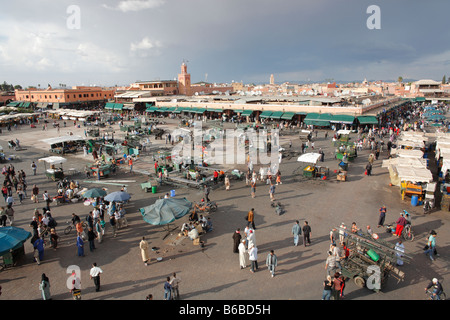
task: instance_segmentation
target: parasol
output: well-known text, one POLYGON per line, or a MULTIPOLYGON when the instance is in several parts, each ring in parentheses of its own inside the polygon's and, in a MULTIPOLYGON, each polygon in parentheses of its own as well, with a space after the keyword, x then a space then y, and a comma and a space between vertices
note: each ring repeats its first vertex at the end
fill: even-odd
POLYGON ((104 189, 100 188, 92 188, 94 189, 90 189, 83 193, 82 196, 84 198, 92 198, 103 197, 107 195, 107 193, 104 189))
MULTIPOLYGON (((177 219, 179 219, 189 213, 192 206, 192 203, 184 198, 183 199, 169 198, 163 199, 158 199, 154 204, 140 209, 142 215, 145 222, 154 225, 168 225, 177 219)), ((166 233, 169 234, 169 226, 166 233)))
POLYGON ((116 191, 118 192, 113 192, 105 196, 104 199, 105 200, 109 202, 123 202, 127 201, 132 197, 127 192, 121 191, 116 191))
POLYGON ((14 227, 10 226, 11 227, 4 227, 0 228, 0 256, 10 252, 10 250, 15 250, 22 246, 27 239, 31 237, 31 233, 21 228, 14 227))

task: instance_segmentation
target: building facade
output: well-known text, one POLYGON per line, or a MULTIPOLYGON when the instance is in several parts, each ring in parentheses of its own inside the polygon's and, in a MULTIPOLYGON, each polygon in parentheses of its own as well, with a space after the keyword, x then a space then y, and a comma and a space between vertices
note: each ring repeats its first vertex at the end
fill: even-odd
POLYGON ((44 90, 37 89, 21 90, 15 90, 15 101, 37 103, 49 103, 70 104, 92 102, 98 102, 107 101, 114 98, 115 89, 108 89, 97 87, 91 87, 77 86, 70 89, 54 89, 50 87, 44 90))

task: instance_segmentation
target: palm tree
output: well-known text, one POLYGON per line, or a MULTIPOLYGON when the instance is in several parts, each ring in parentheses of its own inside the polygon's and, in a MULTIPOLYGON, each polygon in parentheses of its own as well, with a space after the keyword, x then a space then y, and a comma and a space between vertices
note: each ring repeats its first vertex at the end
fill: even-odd
POLYGON ((398 82, 401 83, 402 83, 403 79, 403 77, 401 76, 398 77, 398 82))

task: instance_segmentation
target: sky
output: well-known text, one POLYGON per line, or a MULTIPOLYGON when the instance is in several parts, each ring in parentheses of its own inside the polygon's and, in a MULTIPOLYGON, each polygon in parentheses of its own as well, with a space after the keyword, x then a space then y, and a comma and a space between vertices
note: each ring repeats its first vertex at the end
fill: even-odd
POLYGON ((268 83, 272 73, 276 82, 303 82, 384 80, 396 80, 400 75, 405 79, 432 79, 440 81, 444 75, 450 76, 450 30, 448 16, 450 0, 421 1, 417 0, 223 0, 23 0, 6 1, 0 0, 0 81, 26 86, 92 85, 105 86, 128 85, 136 81, 176 79, 183 61, 187 63, 192 82, 230 83, 234 81, 247 83, 268 83), (380 10, 367 10, 375 4, 380 10))

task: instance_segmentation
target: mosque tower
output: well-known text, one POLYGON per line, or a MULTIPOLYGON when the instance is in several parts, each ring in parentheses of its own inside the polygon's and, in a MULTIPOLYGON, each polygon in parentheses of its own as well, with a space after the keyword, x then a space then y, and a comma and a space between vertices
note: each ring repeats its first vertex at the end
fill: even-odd
POLYGON ((270 85, 274 85, 274 76, 275 75, 271 74, 270 79, 270 85))
POLYGON ((185 62, 183 62, 181 66, 181 72, 178 76, 178 86, 179 94, 184 95, 191 95, 191 76, 187 71, 187 66, 185 62))

